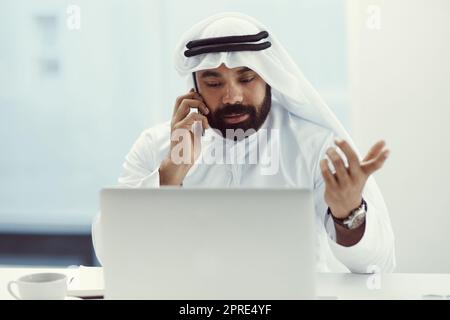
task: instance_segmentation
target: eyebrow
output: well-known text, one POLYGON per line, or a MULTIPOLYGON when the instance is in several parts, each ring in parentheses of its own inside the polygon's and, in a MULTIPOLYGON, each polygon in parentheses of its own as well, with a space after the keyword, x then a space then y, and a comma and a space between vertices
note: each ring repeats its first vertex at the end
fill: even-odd
MULTIPOLYGON (((214 71, 212 71, 206 70, 208 71, 204 71, 201 76, 202 80, 203 78, 212 77, 222 77, 222 74, 218 72, 214 71)), ((244 67, 240 69, 236 72, 240 75, 244 73, 249 71, 253 71, 253 70, 247 67, 244 67)))
POLYGON ((211 71, 206 71, 202 73, 201 78, 214 77, 222 77, 222 76, 219 72, 211 71))
POLYGON ((236 72, 239 74, 242 74, 249 71, 253 71, 253 70, 247 67, 244 67, 240 69, 236 72))

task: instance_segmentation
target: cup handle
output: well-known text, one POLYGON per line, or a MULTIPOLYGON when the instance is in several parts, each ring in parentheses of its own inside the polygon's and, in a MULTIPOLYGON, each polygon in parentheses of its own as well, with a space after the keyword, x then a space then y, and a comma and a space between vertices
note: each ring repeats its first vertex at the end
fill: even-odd
POLYGON ((16 292, 15 294, 12 287, 15 283, 17 286, 17 281, 10 281, 7 286, 8 291, 15 299, 20 300, 22 299, 17 295, 16 296, 16 292))

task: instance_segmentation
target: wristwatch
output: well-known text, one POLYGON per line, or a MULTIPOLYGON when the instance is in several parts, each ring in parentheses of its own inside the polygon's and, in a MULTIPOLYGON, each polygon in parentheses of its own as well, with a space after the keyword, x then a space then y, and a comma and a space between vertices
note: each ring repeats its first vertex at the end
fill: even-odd
POLYGON ((339 225, 344 227, 349 230, 353 230, 361 226, 365 221, 367 210, 367 204, 365 200, 363 199, 360 206, 352 211, 348 217, 344 219, 339 219, 333 216, 333 215, 330 208, 328 208, 328 212, 332 217, 335 223, 339 225))

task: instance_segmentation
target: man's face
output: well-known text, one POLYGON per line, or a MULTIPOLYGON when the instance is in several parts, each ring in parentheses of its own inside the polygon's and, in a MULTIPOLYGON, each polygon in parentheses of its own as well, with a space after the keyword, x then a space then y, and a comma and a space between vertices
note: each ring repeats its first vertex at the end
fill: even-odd
POLYGON ((212 128, 217 129, 226 137, 226 130, 231 129, 235 130, 240 129, 246 131, 250 129, 257 131, 262 125, 266 119, 271 107, 271 88, 257 73, 247 67, 242 67, 231 69, 222 64, 219 68, 198 71, 196 74, 199 92, 202 96, 210 112, 207 116, 209 124, 212 128))

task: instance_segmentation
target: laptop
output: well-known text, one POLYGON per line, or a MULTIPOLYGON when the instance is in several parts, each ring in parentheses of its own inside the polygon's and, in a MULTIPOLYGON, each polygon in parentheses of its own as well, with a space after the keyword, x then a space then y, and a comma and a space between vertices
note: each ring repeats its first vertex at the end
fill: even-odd
POLYGON ((314 298, 315 272, 314 212, 312 191, 299 189, 201 189, 179 188, 141 189, 106 188, 101 191, 103 260, 105 287, 105 299, 229 300, 306 299, 314 298))

